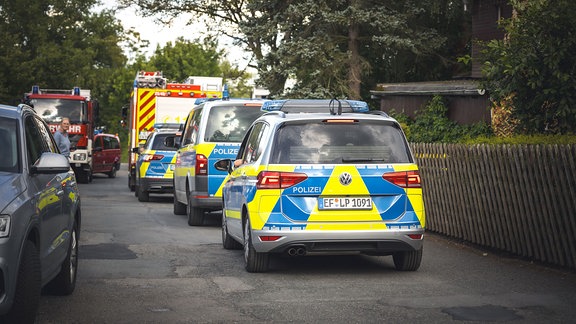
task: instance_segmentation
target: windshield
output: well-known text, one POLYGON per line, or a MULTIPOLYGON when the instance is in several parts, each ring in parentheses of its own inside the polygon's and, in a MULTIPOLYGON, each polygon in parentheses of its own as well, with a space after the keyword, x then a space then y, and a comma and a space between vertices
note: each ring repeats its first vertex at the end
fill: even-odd
POLYGON ((162 134, 156 134, 155 136, 151 135, 146 143, 146 149, 151 150, 176 151, 176 147, 169 147, 165 145, 165 139, 170 136, 176 136, 175 133, 164 133, 162 134), (149 140, 152 139, 152 141, 149 140))
POLYGON ((241 142, 246 131, 254 121, 263 113, 260 109, 260 106, 251 106, 239 105, 237 106, 215 106, 211 108, 205 135, 204 140, 208 142, 241 142))
POLYGON ((17 123, 15 119, 0 117, 0 145, 2 153, 0 155, 0 172, 8 172, 15 173, 19 172, 19 150, 17 138, 17 123))
POLYGON ((353 164, 378 163, 413 163, 407 144, 401 131, 393 122, 359 121, 347 123, 329 123, 322 121, 308 121, 304 123, 286 124, 280 129, 275 137, 274 148, 271 159, 272 163, 287 164, 314 164, 349 163, 353 164))
POLYGON ((36 98, 31 100, 35 111, 48 123, 60 123, 63 117, 69 117, 71 124, 76 124, 88 121, 85 102, 80 100, 55 99, 49 98, 36 98))

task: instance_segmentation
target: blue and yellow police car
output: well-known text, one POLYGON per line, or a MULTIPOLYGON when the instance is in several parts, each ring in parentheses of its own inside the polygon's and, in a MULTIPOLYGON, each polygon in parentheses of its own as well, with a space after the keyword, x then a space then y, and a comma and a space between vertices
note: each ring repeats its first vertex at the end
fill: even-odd
POLYGON ((222 190, 222 241, 225 249, 244 248, 245 269, 250 272, 268 271, 270 254, 283 254, 291 256, 324 253, 363 253, 371 255, 392 255, 396 270, 416 271, 421 264, 425 219, 421 182, 417 165, 399 123, 382 112, 371 112, 365 102, 340 100, 282 100, 265 102, 262 109, 268 112, 253 123, 243 140, 236 159, 223 159, 215 163, 215 169, 229 171, 229 177, 222 190))

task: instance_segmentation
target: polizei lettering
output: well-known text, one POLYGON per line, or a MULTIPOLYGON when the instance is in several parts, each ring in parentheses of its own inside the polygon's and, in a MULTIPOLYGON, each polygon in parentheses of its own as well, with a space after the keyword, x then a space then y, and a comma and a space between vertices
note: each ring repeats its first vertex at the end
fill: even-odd
POLYGON ((214 154, 221 155, 229 155, 236 156, 239 150, 238 148, 215 148, 213 152, 214 154))
POLYGON ((322 190, 322 188, 320 187, 293 187, 292 189, 292 193, 305 194, 320 194, 322 190))

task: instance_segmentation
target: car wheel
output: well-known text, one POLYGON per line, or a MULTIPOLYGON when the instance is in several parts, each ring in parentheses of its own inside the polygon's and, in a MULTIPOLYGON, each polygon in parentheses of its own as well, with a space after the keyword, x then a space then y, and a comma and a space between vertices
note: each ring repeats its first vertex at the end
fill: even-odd
POLYGON ((47 287, 49 292, 56 295, 70 295, 74 290, 76 281, 78 265, 78 231, 77 224, 75 221, 71 233, 71 234, 68 252, 66 258, 62 264, 59 274, 51 281, 47 287))
POLYGON ((393 253, 393 258, 394 264, 396 269, 402 271, 416 271, 420 266, 422 258, 423 248, 415 251, 406 251, 393 253))
POLYGON ((146 190, 145 186, 139 185, 137 185, 137 189, 135 191, 138 198, 138 201, 143 202, 148 202, 149 200, 149 191, 146 190))
POLYGON ((242 248, 242 244, 241 244, 235 240, 228 234, 227 227, 227 223, 225 214, 225 210, 223 210, 222 213, 222 241, 224 249, 232 250, 233 249, 240 249, 242 248))
POLYGON ((86 171, 82 169, 78 169, 78 171, 76 175, 79 183, 83 183, 85 184, 90 182, 90 174, 86 171))
POLYGON ((268 270, 269 260, 269 254, 256 252, 253 246, 252 240, 251 227, 249 218, 247 216, 244 226, 244 244, 243 244, 245 264, 245 269, 249 272, 253 273, 258 272, 265 272, 268 270))
POLYGON ((27 240, 23 249, 22 259, 19 266, 14 299, 12 307, 9 312, 4 316, 7 323, 34 323, 39 305, 41 290, 41 274, 39 254, 33 242, 27 240))
POLYGON ((108 172, 108 177, 110 178, 114 178, 116 177, 116 173, 117 169, 116 166, 113 166, 110 172, 108 172))
POLYGON ((199 208, 195 208, 191 206, 190 198, 189 197, 187 208, 186 208, 188 219, 188 225, 191 226, 198 226, 203 225, 204 221, 205 214, 204 210, 199 208))

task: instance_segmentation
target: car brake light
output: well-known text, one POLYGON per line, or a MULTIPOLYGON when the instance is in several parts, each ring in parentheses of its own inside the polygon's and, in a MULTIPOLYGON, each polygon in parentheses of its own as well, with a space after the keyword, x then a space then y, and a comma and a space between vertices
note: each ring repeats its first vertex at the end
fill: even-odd
POLYGON ((257 183, 256 185, 257 189, 284 189, 295 185, 307 179, 307 175, 303 173, 284 172, 268 171, 263 171, 258 174, 257 179, 257 183))
POLYGON ((196 170, 196 175, 207 175, 208 173, 208 160, 205 155, 201 154, 196 154, 196 165, 195 172, 196 170))
POLYGON ((421 181, 418 169, 412 171, 408 171, 394 172, 386 173, 382 175, 383 179, 403 188, 421 188, 421 181))
POLYGON ((145 154, 143 157, 143 162, 149 162, 155 160, 161 160, 165 157, 163 155, 153 154, 145 154))

